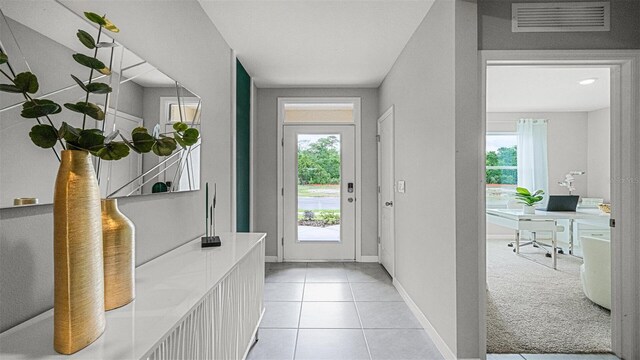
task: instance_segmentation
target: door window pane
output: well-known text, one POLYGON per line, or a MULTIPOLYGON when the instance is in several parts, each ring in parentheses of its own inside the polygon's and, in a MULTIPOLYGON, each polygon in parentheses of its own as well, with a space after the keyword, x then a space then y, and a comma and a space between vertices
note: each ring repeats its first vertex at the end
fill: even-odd
POLYGON ((297 160, 298 176, 297 180, 298 226, 298 241, 302 242, 309 241, 340 241, 341 204, 341 196, 340 192, 341 176, 340 134, 299 134, 297 139, 298 149, 297 160))

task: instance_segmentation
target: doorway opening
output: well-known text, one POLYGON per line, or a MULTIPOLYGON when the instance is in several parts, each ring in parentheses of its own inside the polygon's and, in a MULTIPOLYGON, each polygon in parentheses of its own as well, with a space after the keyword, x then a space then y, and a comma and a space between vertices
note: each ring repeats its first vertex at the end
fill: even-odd
POLYGON ((482 185, 481 210, 487 222, 480 225, 480 271, 487 284, 481 290, 486 316, 481 319, 481 334, 486 334, 487 353, 533 354, 538 353, 614 353, 620 356, 636 353, 635 344, 625 341, 627 335, 636 333, 635 324, 622 320, 621 311, 637 312, 637 299, 624 295, 622 285, 637 288, 637 284, 624 278, 637 261, 633 256, 624 256, 621 249, 637 252, 633 240, 637 232, 636 225, 610 228, 610 224, 632 222, 637 215, 637 197, 627 185, 615 180, 636 172, 638 162, 633 117, 637 110, 627 96, 634 92, 633 70, 638 56, 632 53, 553 52, 549 51, 527 52, 483 51, 482 55, 483 141, 486 150, 481 163, 481 176, 486 180, 482 185), (579 197, 579 203, 553 208, 559 202, 579 197), (635 152, 627 158, 624 148, 630 145, 635 152), (523 207, 522 202, 536 203, 530 208, 523 207), (541 189, 538 195, 528 196, 541 189))

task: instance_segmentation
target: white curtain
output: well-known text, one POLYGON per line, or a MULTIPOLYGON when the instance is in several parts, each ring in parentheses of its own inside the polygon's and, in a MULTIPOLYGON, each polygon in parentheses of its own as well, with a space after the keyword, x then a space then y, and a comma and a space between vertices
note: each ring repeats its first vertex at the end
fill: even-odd
POLYGON ((542 189, 545 193, 545 204, 548 197, 548 168, 547 145, 547 120, 535 119, 520 119, 517 124, 517 132, 518 136, 517 149, 517 158, 518 186, 527 188, 532 192, 542 189))

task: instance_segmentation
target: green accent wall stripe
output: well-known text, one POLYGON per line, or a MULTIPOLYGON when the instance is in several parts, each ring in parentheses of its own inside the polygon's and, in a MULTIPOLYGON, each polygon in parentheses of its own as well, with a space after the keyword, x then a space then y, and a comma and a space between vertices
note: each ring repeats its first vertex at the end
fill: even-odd
POLYGON ((250 229, 250 195, 251 159, 250 149, 251 133, 251 78, 241 63, 237 59, 236 90, 236 231, 241 232, 248 232, 250 229))

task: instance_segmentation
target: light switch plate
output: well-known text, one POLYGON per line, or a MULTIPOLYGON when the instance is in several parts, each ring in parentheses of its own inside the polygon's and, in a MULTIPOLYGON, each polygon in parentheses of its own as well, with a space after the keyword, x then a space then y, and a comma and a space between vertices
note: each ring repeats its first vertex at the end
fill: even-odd
POLYGON ((399 180, 397 183, 397 189, 399 193, 405 193, 405 181, 403 180, 399 180))

